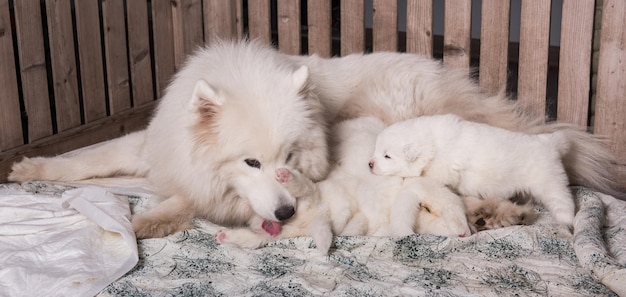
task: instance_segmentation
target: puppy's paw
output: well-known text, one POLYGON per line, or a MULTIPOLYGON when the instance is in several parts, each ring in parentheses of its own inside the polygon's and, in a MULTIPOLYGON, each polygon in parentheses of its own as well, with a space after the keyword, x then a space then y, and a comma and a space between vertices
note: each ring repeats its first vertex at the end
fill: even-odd
POLYGON ((284 184, 289 182, 290 181, 292 177, 292 173, 286 168, 280 168, 276 170, 276 178, 279 182, 284 184))
POLYGON ((226 242, 227 235, 226 232, 223 231, 219 231, 214 237, 214 241, 217 243, 221 244, 226 242))
POLYGON ((47 178, 42 178, 42 175, 44 175, 45 158, 29 158, 25 157, 19 162, 14 163, 11 169, 12 171, 8 176, 8 181, 22 182, 26 182, 34 180, 44 180, 47 178))
POLYGON ((254 249, 258 248, 268 242, 272 241, 272 237, 268 235, 260 233, 255 232, 247 228, 238 228, 236 229, 225 229, 218 232, 214 237, 215 242, 221 244, 232 244, 243 248, 254 249))

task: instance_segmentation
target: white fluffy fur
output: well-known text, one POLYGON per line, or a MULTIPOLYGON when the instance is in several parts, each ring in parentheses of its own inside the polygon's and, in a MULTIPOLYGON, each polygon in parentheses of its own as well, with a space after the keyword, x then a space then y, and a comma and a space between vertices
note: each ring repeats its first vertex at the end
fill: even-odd
POLYGON ((423 177, 405 178, 372 175, 368 167, 368 162, 374 148, 376 137, 386 126, 381 120, 371 117, 363 117, 339 123, 331 132, 334 141, 333 154, 336 158, 335 167, 328 178, 316 184, 294 171, 286 185, 292 194, 298 198, 298 210, 295 217, 285 222, 283 233, 273 238, 266 233, 243 228, 223 230, 215 236, 218 242, 230 243, 249 248, 254 248, 273 240, 296 236, 309 235, 313 237, 319 250, 326 253, 330 245, 330 227, 334 235, 404 236, 416 233, 423 233, 447 236, 467 236, 471 234, 465 214, 466 210, 462 199, 441 184, 432 179, 423 177))
POLYGON ((393 175, 407 177, 423 176, 432 178, 441 183, 453 188, 461 195, 481 197, 496 197, 505 200, 521 192, 527 192, 549 210, 558 223, 572 226, 576 206, 568 186, 568 180, 561 159, 569 149, 569 142, 561 132, 533 135, 513 132, 483 124, 466 121, 454 115, 438 115, 440 116, 420 117, 393 124, 378 135, 375 151, 370 165, 373 173, 380 175, 393 175))
POLYGON ((296 206, 296 200, 275 178, 275 170, 289 165, 315 180, 325 177, 328 168, 325 124, 322 117, 322 107, 314 93, 310 93, 307 68, 289 61, 272 49, 253 43, 233 43, 225 42, 213 45, 196 53, 177 74, 162 99, 147 129, 112 141, 70 157, 38 158, 26 159, 14 165, 10 180, 24 181, 36 179, 51 180, 75 180, 115 174, 146 175, 166 200, 146 213, 135 215, 133 224, 138 237, 160 237, 188 227, 193 217, 201 217, 218 224, 229 225, 250 224, 254 229, 261 220, 281 220, 276 216, 279 210, 288 215, 296 206), (258 162, 258 169, 245 161, 258 162))
POLYGON ((485 94, 467 75, 467 71, 446 69, 437 61, 411 54, 391 53, 357 54, 333 59, 285 55, 258 43, 218 42, 196 53, 173 79, 147 129, 106 143, 72 156, 25 159, 15 164, 8 180, 23 182, 34 179, 67 181, 122 174, 147 176, 167 200, 153 210, 134 219, 139 237, 163 236, 186 227, 194 216, 204 218, 219 224, 234 225, 256 224, 261 218, 275 220, 276 209, 294 206, 295 198, 273 177, 277 168, 290 167, 315 180, 322 180, 327 174, 328 159, 324 124, 361 116, 376 116, 388 124, 422 115, 454 113, 468 120, 486 123, 503 128, 531 133, 562 131, 572 144, 572 148, 564 158, 567 172, 573 183, 590 186, 609 194, 616 194, 611 165, 613 157, 598 138, 573 125, 565 124, 544 124, 544 119, 528 115, 515 103, 502 95, 485 94), (246 159, 259 160, 262 168, 253 168, 244 163, 246 159))

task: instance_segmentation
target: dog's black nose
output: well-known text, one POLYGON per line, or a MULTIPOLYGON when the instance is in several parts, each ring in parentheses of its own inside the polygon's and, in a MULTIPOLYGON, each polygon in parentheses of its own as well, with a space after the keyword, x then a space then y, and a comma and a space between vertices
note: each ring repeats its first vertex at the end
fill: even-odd
POLYGON ((294 207, 292 206, 282 206, 276 210, 275 213, 276 218, 280 221, 282 221, 286 220, 290 218, 294 215, 295 211, 294 207))

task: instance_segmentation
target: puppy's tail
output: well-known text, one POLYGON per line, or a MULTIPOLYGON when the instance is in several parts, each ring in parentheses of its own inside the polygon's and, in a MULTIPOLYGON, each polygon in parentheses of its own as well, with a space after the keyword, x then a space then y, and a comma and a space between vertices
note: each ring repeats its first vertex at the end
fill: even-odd
POLYGON ((572 124, 560 123, 550 123, 548 124, 535 126, 530 128, 525 132, 539 134, 550 133, 554 139, 553 145, 557 145, 557 149, 562 155, 564 165, 572 185, 579 185, 595 189, 603 193, 611 195, 622 200, 626 200, 626 195, 623 191, 625 184, 620 184, 615 177, 617 176, 615 168, 617 161, 612 153, 608 150, 607 139, 597 135, 589 133, 581 127, 572 124))

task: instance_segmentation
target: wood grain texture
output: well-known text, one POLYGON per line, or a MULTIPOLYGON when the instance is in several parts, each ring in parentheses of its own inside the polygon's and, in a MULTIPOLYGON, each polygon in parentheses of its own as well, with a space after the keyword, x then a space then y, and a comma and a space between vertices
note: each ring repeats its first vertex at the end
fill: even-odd
POLYGON ((318 0, 316 1, 311 1, 307 2, 307 18, 308 40, 308 54, 316 54, 322 57, 331 57, 331 47, 332 43, 331 36, 331 0, 318 0))
POLYGON ((152 101, 156 98, 153 89, 154 84, 152 78, 152 59, 150 53, 149 26, 148 19, 147 0, 134 0, 132 1, 126 1, 128 42, 128 54, 131 83, 131 92, 134 106, 145 104, 152 101))
POLYGON ((278 45, 279 50, 284 53, 297 55, 301 53, 300 12, 300 2, 291 0, 277 0, 277 13, 278 45))
POLYGON ((600 40, 600 47, 597 84, 595 121, 594 132, 598 134, 608 136, 611 140, 610 147, 622 166, 620 171, 622 180, 626 180, 626 78, 626 2, 619 0, 604 0, 600 40))
POLYGON ((124 0, 104 0, 102 3, 102 8, 104 31, 104 41, 108 94, 110 114, 114 114, 129 109, 131 105, 130 80, 128 69, 128 62, 125 21, 124 16, 124 0))
POLYGON ((176 70, 175 64, 175 60, 173 23, 171 1, 165 0, 152 0, 152 21, 154 58, 155 69, 157 98, 160 98, 176 70))
POLYGON ((547 76, 548 68, 549 38, 550 22, 551 0, 539 0, 537 1, 523 1, 521 8, 521 15, 518 76, 518 92, 517 97, 520 102, 535 114, 545 118, 546 112, 547 76))
POLYGON ((12 37, 11 32, 11 21, 8 0, 0 0, 0 108, 2 116, 0 118, 0 152, 23 144, 21 117, 17 80, 12 37))
POLYGON ((56 119, 58 131, 64 131, 81 125, 81 119, 78 84, 77 77, 76 58, 74 48, 74 43, 70 2, 61 0, 45 0, 47 19, 48 37, 50 49, 51 65, 52 71, 56 119))
POLYGON ((559 66, 558 98, 557 109, 557 121, 574 123, 584 127, 588 126, 588 112, 590 87, 592 38, 594 19, 594 0, 580 0, 578 1, 564 1, 562 9, 563 13, 561 27, 561 40, 559 66))
POLYGON ((248 2, 248 12, 249 34, 249 38, 253 40, 258 40, 264 44, 271 44, 271 35, 270 12, 270 0, 253 0, 248 2))
POLYGON ((420 54, 431 58, 433 54, 433 45, 432 18, 433 4, 432 0, 407 0, 407 8, 406 41, 406 50, 407 52, 420 54))
POLYGON ((343 56, 353 53, 361 53, 365 50, 364 7, 364 1, 360 0, 345 0, 340 2, 340 54, 343 56))
POLYGON ((238 7, 240 1, 207 0, 204 0, 204 14, 205 42, 209 44, 217 39, 230 40, 236 40, 242 37, 238 29, 240 28, 238 23, 240 20, 238 14, 238 7))
POLYGON ((372 34, 373 42, 372 46, 374 51, 398 51, 398 27, 397 20, 398 12, 397 1, 381 0, 373 0, 373 23, 372 34))
POLYGON ((479 64, 480 73, 479 82, 482 89, 491 94, 496 94, 504 92, 506 88, 508 75, 508 50, 509 40, 510 2, 498 0, 482 0, 482 7, 481 29, 480 60, 479 64))
POLYGON ((471 27, 471 1, 463 0, 446 0, 444 12, 444 48, 443 59, 445 67, 460 68, 465 68, 469 69, 470 61, 470 43, 471 37, 470 33, 471 27))
MULTIPOLYGON (((27 120, 28 138, 30 142, 53 134, 50 101, 50 96, 48 92, 48 82, 46 66, 46 58, 44 44, 42 17, 42 12, 39 0, 24 0, 14 2, 14 10, 20 66, 20 73, 22 85, 27 87, 22 88, 23 98, 27 120)), ((6 34, 3 38, 11 38, 10 34, 6 34)), ((11 61, 3 58, 7 64, 11 61)), ((9 68, 2 67, 2 69, 8 70, 9 68)), ((102 100, 102 104, 106 103, 102 100)))

